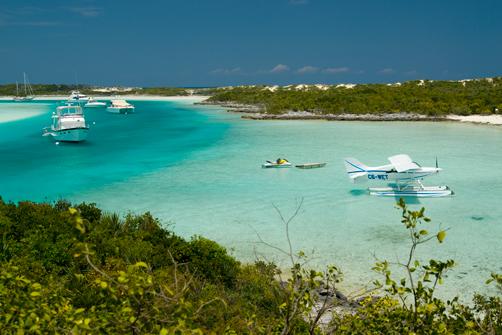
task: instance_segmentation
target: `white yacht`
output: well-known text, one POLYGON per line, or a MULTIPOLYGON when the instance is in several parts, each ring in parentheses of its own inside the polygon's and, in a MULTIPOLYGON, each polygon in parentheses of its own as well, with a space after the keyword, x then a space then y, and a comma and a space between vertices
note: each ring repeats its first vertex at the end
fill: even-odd
POLYGON ((72 91, 67 101, 70 102, 78 102, 76 103, 83 102, 88 102, 89 99, 90 98, 83 94, 82 94, 77 90, 73 91, 72 91))
POLYGON ((106 108, 108 112, 113 113, 124 114, 133 113, 135 109, 135 107, 131 104, 124 100, 112 100, 110 106, 106 108))
POLYGON ((43 129, 43 136, 52 136, 54 140, 58 141, 77 142, 84 141, 87 137, 89 129, 88 125, 86 123, 84 115, 81 107, 77 105, 71 105, 69 104, 65 106, 59 106, 53 114, 52 117, 52 126, 43 129))
POLYGON ((96 100, 91 97, 90 96, 88 101, 84 106, 84 107, 89 108, 98 108, 105 107, 108 105, 104 102, 101 102, 96 100))

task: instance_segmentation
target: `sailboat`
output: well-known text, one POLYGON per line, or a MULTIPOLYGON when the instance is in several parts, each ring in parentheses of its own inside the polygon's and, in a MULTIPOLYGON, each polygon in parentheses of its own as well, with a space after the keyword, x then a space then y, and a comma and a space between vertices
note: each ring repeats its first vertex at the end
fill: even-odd
POLYGON ((31 86, 27 78, 26 73, 23 72, 24 95, 23 97, 19 93, 19 86, 16 80, 16 96, 14 97, 14 101, 22 102, 25 101, 30 101, 34 99, 34 94, 31 86))

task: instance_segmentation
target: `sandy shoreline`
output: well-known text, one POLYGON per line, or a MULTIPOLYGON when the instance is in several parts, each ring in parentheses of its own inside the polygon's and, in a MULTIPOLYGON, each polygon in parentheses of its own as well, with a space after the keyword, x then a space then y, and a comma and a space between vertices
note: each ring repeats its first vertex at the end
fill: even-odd
POLYGON ((314 120, 337 121, 376 121, 381 122, 404 121, 411 121, 415 122, 430 121, 439 122, 446 121, 463 122, 479 124, 493 125, 502 126, 502 115, 474 115, 464 116, 460 115, 434 116, 430 116, 412 113, 394 113, 372 114, 314 114, 306 112, 289 112, 281 114, 267 114, 242 111, 237 111, 233 109, 228 109, 229 112, 243 113, 242 118, 254 120, 314 120))
POLYGON ((466 116, 456 115, 448 115, 447 118, 449 120, 464 122, 477 123, 481 124, 502 125, 502 115, 470 115, 466 116))
MULTIPOLYGON (((117 99, 129 100, 144 101, 172 101, 192 103, 199 102, 206 100, 210 96, 202 96, 198 95, 188 96, 165 96, 143 95, 129 95, 107 96, 93 95, 92 97, 97 100, 108 100, 106 101, 117 99)), ((41 95, 36 97, 35 97, 33 101, 61 100, 67 100, 69 96, 63 96, 41 95)), ((12 100, 13 97, 7 97, 0 97, 0 101, 6 101, 12 100)))
MULTIPOLYGON (((204 102, 210 97, 201 95, 185 96, 165 96, 143 95, 130 95, 106 96, 94 95, 94 99, 107 101, 115 99, 133 100, 140 101, 171 101, 182 102, 190 104, 211 105, 224 107, 230 112, 242 113, 244 119, 263 120, 322 120, 345 121, 452 121, 494 125, 502 125, 502 115, 466 115, 468 116, 450 114, 444 117, 432 117, 424 115, 409 113, 362 114, 340 114, 334 115, 330 114, 326 115, 309 113, 310 112, 289 112, 281 114, 267 114, 259 113, 257 106, 226 103, 208 102, 204 102)), ((62 100, 66 100, 68 96, 53 96, 49 95, 45 96, 41 95, 36 97, 33 101, 62 100)), ((12 101, 13 97, 7 96, 2 96, 0 101, 12 101)))

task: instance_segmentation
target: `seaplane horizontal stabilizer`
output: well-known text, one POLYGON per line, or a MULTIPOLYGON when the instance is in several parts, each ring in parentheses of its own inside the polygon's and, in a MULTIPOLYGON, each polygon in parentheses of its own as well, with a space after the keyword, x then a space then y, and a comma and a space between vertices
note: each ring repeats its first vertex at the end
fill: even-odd
POLYGON ((346 158, 344 164, 345 162, 345 167, 348 174, 349 178, 353 183, 357 183, 366 181, 368 173, 366 169, 367 167, 356 159, 354 158, 346 158))

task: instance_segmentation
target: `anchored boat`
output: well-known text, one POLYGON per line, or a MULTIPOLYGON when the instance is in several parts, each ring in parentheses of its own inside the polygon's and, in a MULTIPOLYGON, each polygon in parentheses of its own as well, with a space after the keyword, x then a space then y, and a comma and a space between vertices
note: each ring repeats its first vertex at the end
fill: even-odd
POLYGON ((262 164, 262 168, 289 168, 293 165, 290 162, 285 159, 281 158, 278 158, 277 160, 273 162, 271 161, 267 161, 266 163, 262 164))
POLYGON ((17 102, 21 102, 30 101, 34 99, 34 95, 33 90, 27 78, 26 73, 23 73, 23 77, 24 95, 20 95, 19 90, 19 86, 16 80, 16 96, 12 99, 17 102))
POLYGON ((91 97, 90 96, 88 102, 83 106, 86 108, 97 108, 106 107, 106 103, 95 100, 91 97))
POLYGON ((108 108, 107 106, 107 111, 111 113, 124 114, 132 113, 135 111, 135 107, 131 104, 124 100, 113 100, 112 99, 111 104, 108 108))
POLYGON ((86 121, 81 107, 77 105, 77 106, 69 104, 65 106, 60 106, 56 108, 56 112, 53 113, 52 118, 52 126, 43 129, 43 136, 51 136, 55 141, 78 142, 86 140, 88 134, 89 128, 86 123, 86 121))
POLYGON ((306 169, 321 168, 325 166, 326 166, 327 163, 305 163, 296 165, 294 166, 301 169, 306 169))
POLYGON ((68 98, 67 102, 72 103, 81 103, 88 102, 89 98, 89 97, 83 94, 82 94, 77 90, 74 91, 73 90, 68 98))

